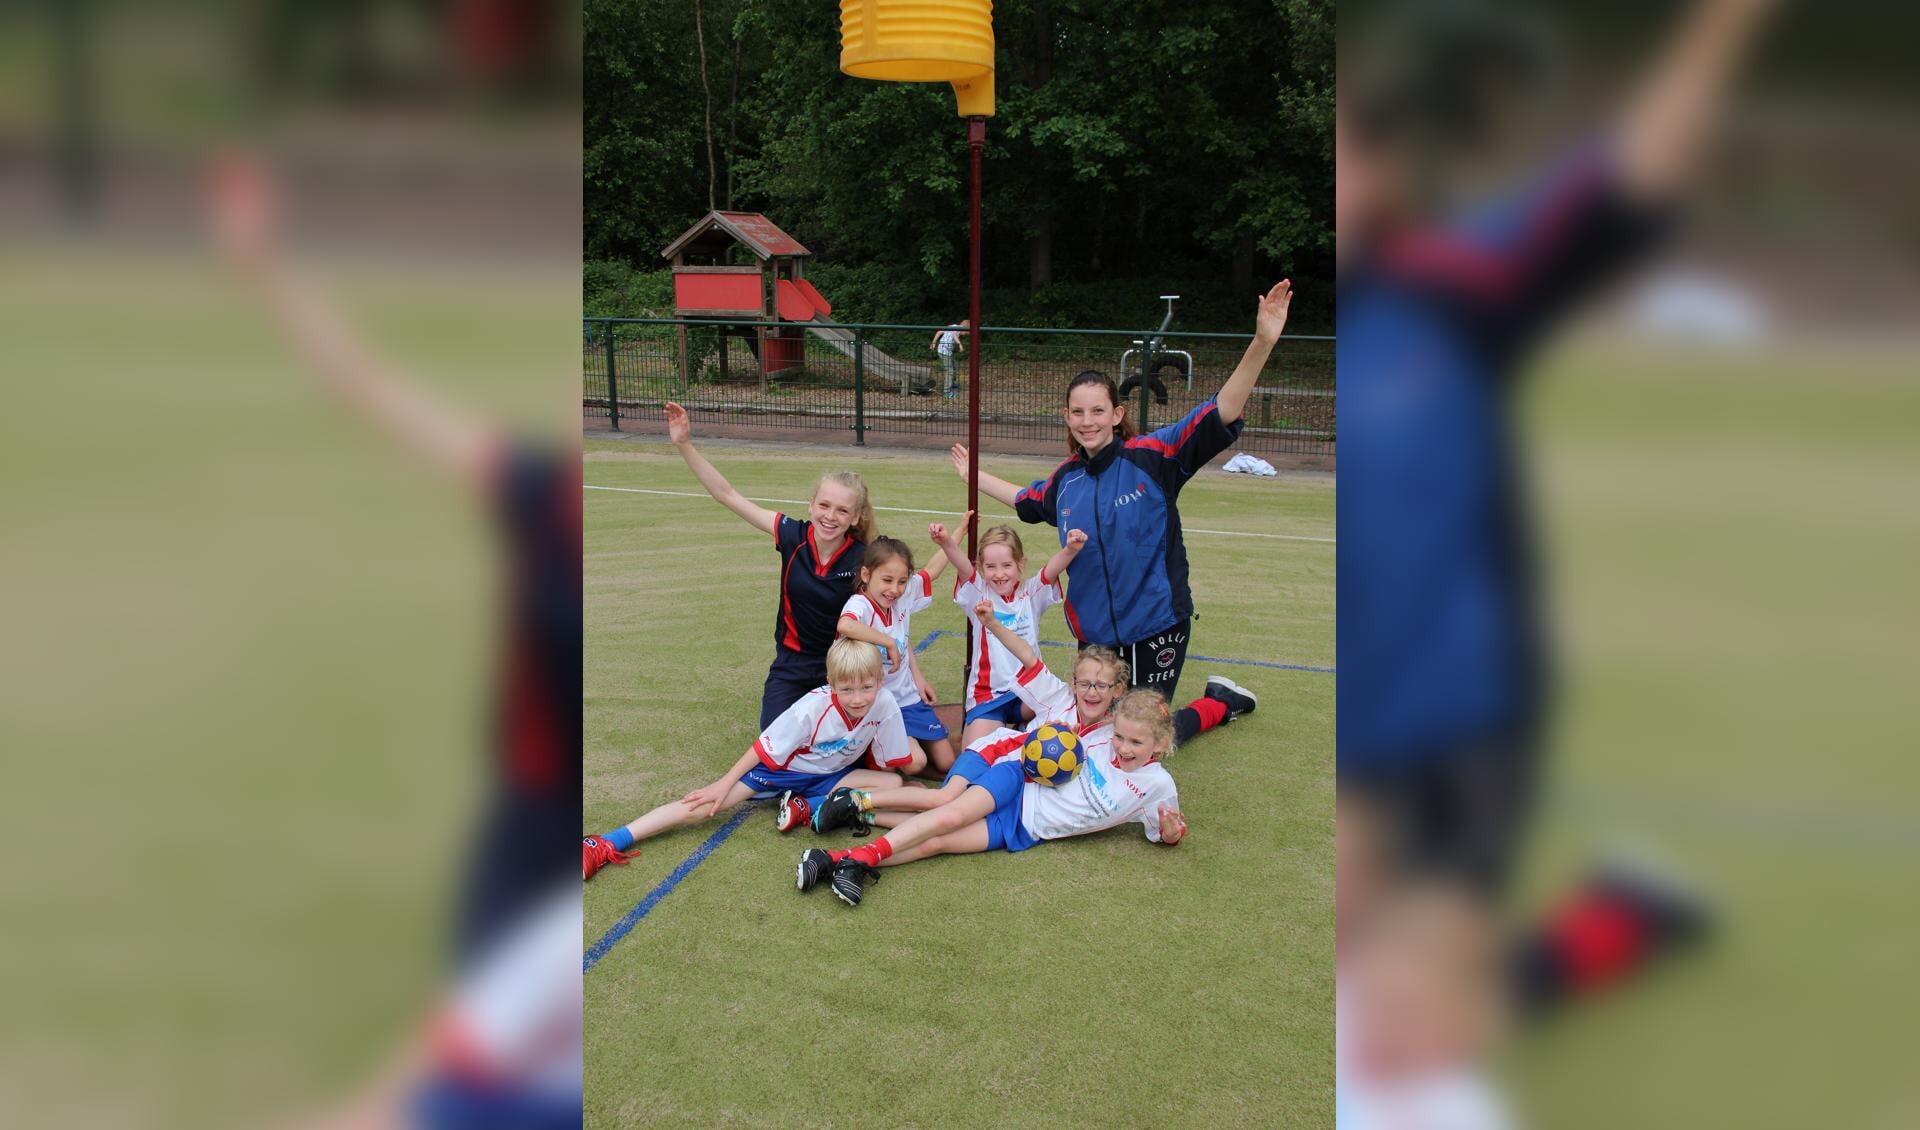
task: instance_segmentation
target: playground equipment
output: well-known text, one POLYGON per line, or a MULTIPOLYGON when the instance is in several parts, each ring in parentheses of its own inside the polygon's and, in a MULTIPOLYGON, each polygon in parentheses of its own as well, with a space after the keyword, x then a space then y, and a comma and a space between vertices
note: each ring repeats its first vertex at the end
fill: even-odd
MULTIPOLYGON (((676 314, 685 318, 746 319, 795 325, 723 325, 719 361, 721 380, 728 376, 727 336, 741 336, 760 363, 761 378, 804 365, 804 329, 851 357, 853 334, 831 324, 832 305, 804 276, 804 261, 812 253, 759 213, 710 211, 661 252, 672 262, 676 314), (726 252, 735 244, 746 248, 758 261, 757 265, 725 264, 726 252)), ((930 379, 928 368, 902 362, 868 345, 865 350, 867 366, 883 377, 909 382, 930 379)), ((691 369, 686 326, 677 329, 677 361, 681 382, 690 382, 691 369)))
POLYGON ((1157 404, 1166 405, 1169 401, 1169 394, 1160 374, 1169 367, 1185 378, 1187 389, 1192 387, 1192 355, 1185 350, 1166 350, 1162 348, 1166 331, 1173 318, 1173 305, 1180 295, 1160 295, 1160 299, 1167 303, 1167 309, 1161 326, 1149 339, 1134 339, 1132 347, 1122 352, 1119 368, 1125 376, 1117 391, 1123 400, 1137 389, 1141 392, 1140 419, 1146 419, 1146 397, 1150 389, 1157 404), (1138 367, 1132 366, 1132 357, 1140 356, 1138 367))

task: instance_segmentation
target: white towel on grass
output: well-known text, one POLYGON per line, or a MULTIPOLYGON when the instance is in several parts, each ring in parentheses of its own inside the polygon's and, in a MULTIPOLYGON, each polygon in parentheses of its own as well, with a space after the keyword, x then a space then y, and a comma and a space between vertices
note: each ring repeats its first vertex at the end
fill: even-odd
POLYGON ((1241 473, 1264 477, 1276 476, 1277 472, 1272 465, 1247 453, 1242 452, 1234 456, 1223 465, 1222 470, 1227 473, 1241 473))

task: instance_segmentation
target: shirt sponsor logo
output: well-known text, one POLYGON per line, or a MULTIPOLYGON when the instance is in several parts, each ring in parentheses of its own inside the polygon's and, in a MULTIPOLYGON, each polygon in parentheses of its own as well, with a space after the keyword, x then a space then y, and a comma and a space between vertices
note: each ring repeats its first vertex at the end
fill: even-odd
POLYGON ((1116 508, 1144 498, 1146 491, 1145 485, 1143 482, 1132 492, 1118 496, 1114 501, 1116 508))
POLYGON ((812 752, 823 757, 831 757, 845 750, 851 742, 851 737, 847 737, 812 744, 812 752))
POLYGON ((1110 814, 1117 806, 1108 795, 1108 782, 1099 769, 1097 760, 1089 759, 1084 766, 1083 775, 1091 786, 1086 790, 1091 799, 1110 814))
POLYGON ((994 616, 1001 624, 1011 630, 1018 630, 1020 619, 1018 612, 1001 612, 995 609, 994 616))

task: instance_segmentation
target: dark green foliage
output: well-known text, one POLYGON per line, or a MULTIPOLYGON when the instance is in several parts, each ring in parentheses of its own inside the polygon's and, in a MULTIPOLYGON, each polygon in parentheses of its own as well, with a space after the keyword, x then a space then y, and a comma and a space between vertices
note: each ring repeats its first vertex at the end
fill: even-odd
MULTIPOLYGON (((1332 8, 1325 0, 1006 0, 996 5, 998 115, 989 122, 985 161, 983 316, 988 323, 1123 326, 1157 320, 1159 292, 1190 294, 1178 324, 1188 329, 1244 329, 1254 288, 1292 274, 1302 295, 1292 326, 1299 332, 1326 331, 1332 320, 1332 8)), ((843 319, 946 323, 965 314, 967 231, 965 130, 947 87, 864 82, 839 74, 837 8, 762 0, 701 0, 712 102, 715 205, 764 212, 816 253, 808 271, 843 319)), ((623 260, 642 272, 664 268, 658 251, 708 208, 707 131, 691 5, 663 0, 589 0, 586 6, 586 256, 623 260)))

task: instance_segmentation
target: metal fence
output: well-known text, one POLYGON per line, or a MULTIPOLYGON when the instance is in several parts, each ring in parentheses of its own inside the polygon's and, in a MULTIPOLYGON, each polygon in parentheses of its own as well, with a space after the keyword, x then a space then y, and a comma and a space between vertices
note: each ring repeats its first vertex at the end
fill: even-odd
MULTIPOLYGON (((941 327, 863 324, 805 324, 752 321, 593 318, 583 320, 583 414, 619 428, 637 416, 656 421, 666 400, 678 401, 699 419, 849 436, 857 446, 909 434, 964 438, 967 428, 967 357, 954 355, 953 398, 946 398, 947 372, 930 344, 941 327)), ((1151 330, 1076 330, 986 326, 981 329, 981 435, 1063 442, 1060 414, 1068 381, 1085 368, 1100 370, 1122 382, 1136 424, 1144 431, 1168 424, 1219 391, 1251 339, 1246 335, 1169 332, 1148 364, 1149 381, 1140 389, 1141 345, 1151 330)), ((1287 336, 1277 345, 1247 406, 1240 450, 1258 454, 1333 455, 1335 435, 1333 337, 1287 336)))

